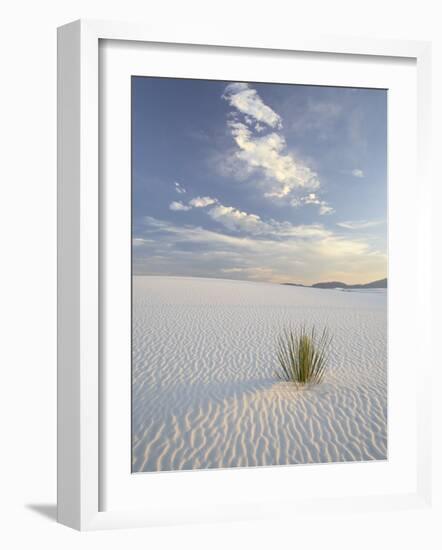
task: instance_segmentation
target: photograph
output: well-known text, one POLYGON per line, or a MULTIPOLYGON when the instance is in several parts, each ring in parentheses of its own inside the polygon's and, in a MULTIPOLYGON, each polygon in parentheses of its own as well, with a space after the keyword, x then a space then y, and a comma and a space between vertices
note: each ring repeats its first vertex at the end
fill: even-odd
POLYGON ((388 240, 387 89, 380 89, 265 82, 250 82, 139 76, 131 76, 131 268, 132 299, 131 382, 132 386, 131 435, 132 473, 380 461, 388 459, 388 240))

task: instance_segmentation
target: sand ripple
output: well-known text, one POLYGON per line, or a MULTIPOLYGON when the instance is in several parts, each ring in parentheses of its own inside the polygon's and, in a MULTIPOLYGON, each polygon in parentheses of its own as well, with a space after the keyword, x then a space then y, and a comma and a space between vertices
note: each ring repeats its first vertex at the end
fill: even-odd
POLYGON ((292 287, 271 284, 209 279, 154 277, 134 277, 133 289, 133 471, 138 472, 243 466, 252 466, 385 459, 387 455, 387 340, 386 292, 359 293, 292 287), (330 327, 334 337, 329 370, 323 385, 297 392, 290 384, 280 382, 274 377, 276 335, 284 326, 307 322, 330 327))

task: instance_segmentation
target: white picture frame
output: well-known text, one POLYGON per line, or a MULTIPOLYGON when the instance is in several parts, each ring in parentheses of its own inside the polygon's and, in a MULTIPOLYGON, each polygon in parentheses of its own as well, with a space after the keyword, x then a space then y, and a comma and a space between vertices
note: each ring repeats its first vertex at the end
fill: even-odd
MULTIPOLYGON (((101 486, 106 475, 103 471, 103 455, 107 447, 103 443, 102 416, 106 410, 102 403, 106 399, 100 381, 103 368, 100 351, 103 291, 101 287, 102 274, 100 212, 103 207, 100 186, 100 66, 100 41, 124 41, 128 44, 174 44, 178 53, 181 45, 228 48, 231 54, 249 49, 281 55, 285 52, 306 52, 323 55, 410 59, 416 64, 417 84, 417 144, 419 224, 416 245, 418 254, 415 287, 419 332, 424 346, 430 333, 431 275, 430 258, 431 248, 430 219, 425 205, 431 204, 431 188, 428 171, 430 103, 429 92, 430 66, 430 43, 333 37, 329 38, 281 37, 270 44, 262 37, 244 39, 223 31, 221 36, 206 37, 203 31, 189 36, 185 29, 167 35, 152 28, 133 24, 93 21, 77 21, 59 28, 58 37, 58 287, 58 522, 82 530, 263 517, 284 517, 284 509, 299 513, 340 508, 343 512, 357 507, 363 510, 427 506, 431 498, 430 382, 430 346, 425 347, 426 359, 421 379, 416 382, 416 483, 412 490, 407 489, 382 493, 330 497, 314 490, 315 498, 289 503, 281 493, 281 503, 275 506, 275 498, 249 501, 246 509, 227 501, 221 504, 203 502, 198 506, 168 508, 159 506, 133 507, 122 501, 113 505, 111 510, 103 510, 101 486)), ((160 490, 173 491, 181 474, 172 474, 160 490)), ((268 468, 265 476, 278 476, 278 481, 283 483, 286 469, 268 468)), ((191 476, 201 475, 197 472, 186 472, 186 484, 192 486, 191 476)), ((236 478, 256 475, 239 470, 234 474, 236 478)), ((214 482, 206 477, 204 485, 214 482)))

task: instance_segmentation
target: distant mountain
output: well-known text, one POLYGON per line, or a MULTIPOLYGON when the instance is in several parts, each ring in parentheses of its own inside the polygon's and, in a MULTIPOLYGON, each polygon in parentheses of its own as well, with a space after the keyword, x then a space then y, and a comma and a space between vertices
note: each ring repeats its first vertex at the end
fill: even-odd
MULTIPOLYGON (((311 285, 312 288, 329 289, 334 289, 338 288, 343 289, 370 289, 387 288, 387 278, 383 279, 364 284, 348 284, 341 282, 336 281, 328 282, 321 282, 311 285)), ((298 284, 296 283, 283 283, 291 286, 299 286, 304 287, 309 285, 298 284)))

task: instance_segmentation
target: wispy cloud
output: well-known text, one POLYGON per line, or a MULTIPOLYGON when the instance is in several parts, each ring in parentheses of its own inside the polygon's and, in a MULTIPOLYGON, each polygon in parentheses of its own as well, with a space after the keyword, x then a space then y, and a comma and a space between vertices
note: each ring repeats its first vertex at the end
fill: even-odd
POLYGON ((185 194, 186 192, 186 190, 179 182, 175 181, 174 183, 175 191, 179 194, 185 194))
MULTIPOLYGON (((218 199, 210 197, 197 197, 190 200, 187 205, 180 203, 174 203, 171 209, 179 211, 189 211, 192 207, 199 208, 206 208, 205 212, 215 221, 219 223, 229 230, 234 232, 241 231, 254 235, 267 235, 275 238, 325 236, 329 234, 320 224, 300 225, 294 225, 288 222, 280 222, 270 218, 264 222, 259 215, 242 211, 232 206, 222 205, 218 199), (207 209, 208 205, 212 208, 207 209)), ((304 199, 312 204, 319 204, 321 208, 326 206, 321 201, 317 202, 315 194, 312 193, 304 199)))
POLYGON ((170 203, 169 208, 170 210, 175 211, 187 211, 191 209, 191 206, 186 205, 180 201, 174 201, 170 203))
POLYGON ((244 83, 232 83, 227 86, 224 92, 223 97, 231 106, 246 116, 251 117, 259 123, 264 123, 273 128, 281 128, 282 124, 281 117, 270 107, 263 102, 255 89, 250 88, 248 84, 244 83))
POLYGON ((147 273, 167 273, 169 269, 175 274, 188 275, 213 276, 214 271, 227 274, 234 278, 247 278, 253 280, 269 280, 277 282, 314 282, 325 276, 339 278, 351 282, 359 282, 362 273, 364 279, 384 276, 385 255, 373 248, 365 240, 345 238, 319 226, 300 226, 269 220, 264 221, 257 217, 244 221, 250 214, 226 207, 230 213, 217 218, 225 228, 228 215, 238 220, 241 228, 233 229, 231 235, 192 225, 181 226, 149 216, 144 219, 144 234, 136 238, 145 239, 144 245, 136 249, 144 251, 137 254, 137 271, 147 273))
POLYGON ((154 240, 150 239, 140 238, 134 238, 132 241, 133 246, 137 247, 138 246, 142 246, 149 243, 154 243, 154 240))
POLYGON ((152 240, 157 244, 163 242, 173 245, 183 242, 190 242, 215 246, 222 244, 229 247, 238 248, 242 248, 251 246, 252 242, 247 239, 228 235, 203 228, 199 226, 189 225, 179 226, 167 221, 158 219, 152 216, 145 216, 144 222, 147 234, 151 235, 155 235, 155 239, 146 239, 146 242, 152 240), (173 240, 161 238, 161 233, 163 236, 172 236, 173 240))
POLYGON ((384 223, 382 220, 373 220, 369 221, 365 220, 359 221, 349 221, 337 222, 336 225, 342 228, 351 230, 355 230, 364 229, 380 225, 384 223))
POLYGON ((331 234, 321 224, 299 225, 295 225, 288 222, 279 222, 271 218, 266 221, 262 220, 259 215, 245 212, 231 206, 226 206, 219 204, 207 211, 208 215, 213 219, 218 222, 231 231, 242 231, 255 236, 265 236, 277 239, 294 238, 312 238, 325 237, 331 234))
POLYGON ((365 177, 364 176, 364 173, 362 169, 356 168, 352 170, 351 173, 354 177, 361 178, 365 177))
POLYGON ((333 214, 335 210, 324 200, 319 198, 316 193, 309 193, 308 195, 299 197, 299 198, 292 199, 290 204, 294 207, 298 207, 304 205, 315 205, 319 207, 319 215, 333 214))
POLYGON ((324 201, 321 201, 320 205, 319 206, 319 213, 320 215, 324 215, 331 214, 335 212, 334 208, 329 205, 324 201))

